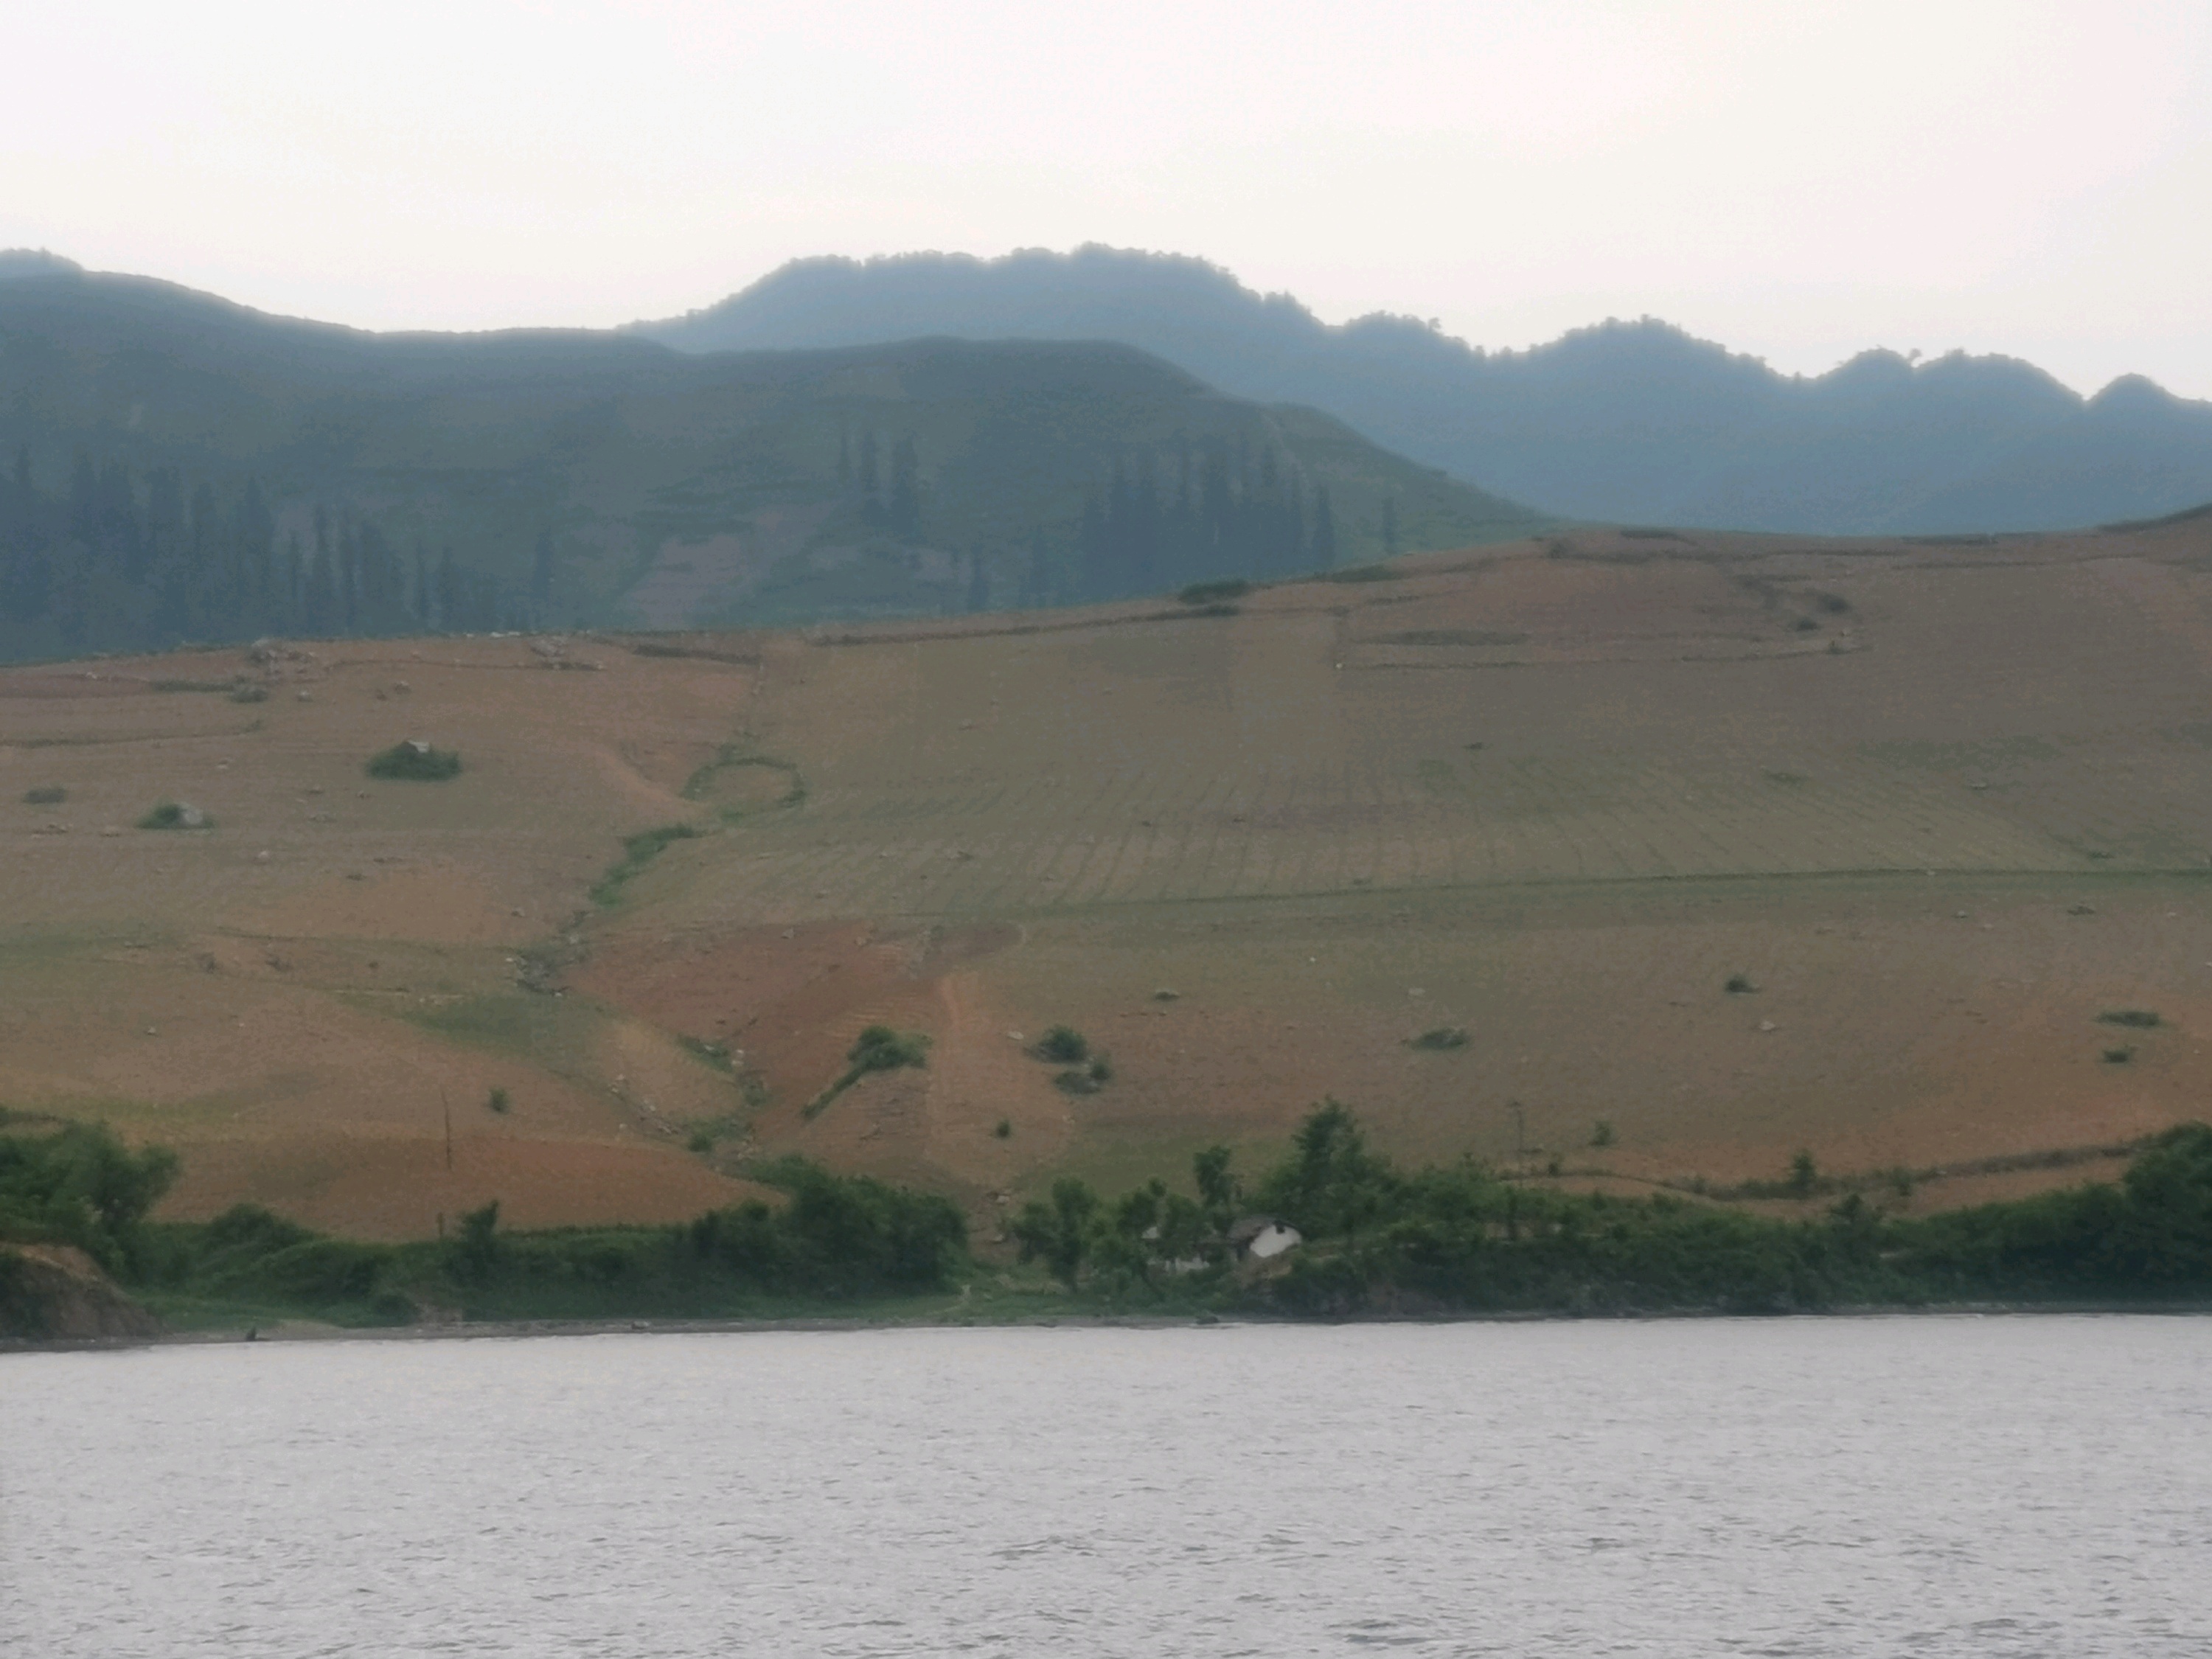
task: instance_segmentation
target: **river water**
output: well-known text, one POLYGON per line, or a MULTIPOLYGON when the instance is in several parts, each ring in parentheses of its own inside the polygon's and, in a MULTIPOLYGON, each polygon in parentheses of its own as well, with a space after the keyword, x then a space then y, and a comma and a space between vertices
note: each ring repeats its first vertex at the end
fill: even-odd
POLYGON ((1286 1656, 1387 1650, 1414 1656, 2203 1656, 2212 1653, 2212 1319, 2046 1316, 1352 1327, 874 1331, 233 1346, 0 1358, 0 1653, 24 1659, 467 1656, 1286 1656))

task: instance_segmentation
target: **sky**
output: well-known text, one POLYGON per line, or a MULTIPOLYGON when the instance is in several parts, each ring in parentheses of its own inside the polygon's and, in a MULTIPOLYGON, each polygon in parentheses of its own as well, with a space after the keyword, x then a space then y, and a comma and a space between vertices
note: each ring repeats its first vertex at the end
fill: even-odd
POLYGON ((609 325, 704 307, 797 256, 1110 245, 1200 255, 1334 321, 1378 310, 1428 318, 1474 344, 1519 348, 1608 316, 1660 316, 1791 372, 1819 373, 1865 348, 2024 356, 2085 392, 2133 371, 2193 398, 2212 395, 2212 4, 2151 0, 1594 3, 1407 0, 926 4, 473 0, 164 4, 17 0, 8 8, 0 114, 0 246, 46 247, 94 268, 154 274, 270 310, 386 329, 609 325))

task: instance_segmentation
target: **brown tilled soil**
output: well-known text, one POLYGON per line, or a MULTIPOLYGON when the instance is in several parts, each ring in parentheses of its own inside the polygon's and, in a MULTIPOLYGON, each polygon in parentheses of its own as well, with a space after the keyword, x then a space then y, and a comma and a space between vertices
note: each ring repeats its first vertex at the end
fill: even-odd
MULTIPOLYGON (((981 1215, 1065 1170, 1111 1182, 1183 1170, 1190 1150, 1222 1138, 1258 1164, 1318 1097, 1346 1099, 1400 1156, 1516 1160, 1601 1184, 1778 1178, 1801 1147, 1832 1171, 1939 1168, 2118 1143, 2202 1111, 2212 1083, 2212 526, 1966 545, 1575 532, 1551 543, 1401 561, 1390 580, 1272 587, 1208 617, 1167 603, 768 636, 326 643, 0 672, 0 1100, 107 1120, 186 1153, 173 1212, 205 1215, 243 1197, 363 1235, 416 1236, 493 1196, 517 1223, 672 1217, 729 1200, 748 1158, 788 1151, 954 1192, 981 1215), (869 1076, 810 1118, 861 1030, 878 1023, 930 1037, 927 1067, 869 1076), (1063 1022, 1110 1054, 1115 1076, 1097 1094, 1065 1094, 1029 1046, 1063 1022), (460 750, 466 769, 449 784, 372 781, 362 763, 405 736, 460 750), (697 830, 593 902, 627 836, 672 823, 697 830), (131 827, 162 799, 201 807, 213 829, 161 833, 131 827), (1463 1048, 1411 1046, 1441 1027, 1465 1028, 1463 1048), (2148 1030, 2099 1022, 2124 1008, 2157 1012, 2148 1030)), ((2111 1159, 1923 1179, 1915 1206, 1968 1201, 2110 1172, 2111 1159)))

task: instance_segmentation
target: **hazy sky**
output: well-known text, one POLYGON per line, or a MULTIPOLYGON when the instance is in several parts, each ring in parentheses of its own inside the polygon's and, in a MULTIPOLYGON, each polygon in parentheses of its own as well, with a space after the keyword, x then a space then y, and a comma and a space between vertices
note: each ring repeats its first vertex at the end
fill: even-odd
POLYGON ((2083 390, 2137 370, 2191 396, 2212 397, 2212 3, 1516 3, 1270 0, 1270 3, 116 3, 15 0, 0 35, 0 246, 45 246, 94 267, 155 273, 266 308, 386 328, 612 323, 703 306, 796 255, 1111 244, 1202 254, 1335 320, 1378 308, 1439 319, 1448 331, 1490 347, 1526 344, 1607 315, 1658 314, 1790 370, 1820 371, 1863 346, 2006 352, 2033 359, 2083 390))

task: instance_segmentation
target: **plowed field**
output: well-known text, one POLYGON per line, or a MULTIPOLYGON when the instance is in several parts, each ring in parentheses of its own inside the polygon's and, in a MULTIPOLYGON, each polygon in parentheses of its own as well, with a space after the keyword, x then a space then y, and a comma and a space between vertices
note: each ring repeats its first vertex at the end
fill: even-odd
POLYGON ((2133 532, 1929 544, 1589 532, 1248 594, 1226 615, 1166 603, 780 635, 344 642, 0 672, 0 1098, 21 1109, 102 1117, 185 1153, 180 1214, 252 1197, 325 1225, 401 1237, 493 1195, 533 1221, 683 1216, 739 1192, 747 1158, 787 1149, 954 1192, 978 1212, 1068 1168, 1109 1181, 1179 1170, 1192 1147, 1224 1137, 1261 1158, 1323 1093, 1350 1100, 1403 1156, 1480 1155, 1614 1184, 1775 1177, 1801 1146, 1832 1170, 1942 1167, 1912 1198, 1924 1206, 2110 1171, 2091 1152, 2203 1111, 2212 1072, 2212 519, 2133 532), (927 1066, 872 1075, 807 1116, 869 1024, 927 1033, 927 1066), (1100 1091, 1068 1096, 1026 1048, 1050 1024, 1075 1025, 1113 1057, 1100 1091), (370 780, 366 757, 405 737, 461 750, 465 771, 444 784, 370 780), (203 830, 132 827, 163 799, 211 816, 203 830), (1411 1037, 1464 1027, 1465 1046, 1424 1050, 1411 1037), (2155 1026, 2099 1023, 2118 1010, 2154 1011, 2155 1026))

